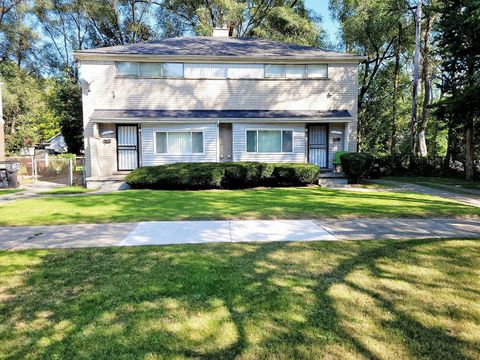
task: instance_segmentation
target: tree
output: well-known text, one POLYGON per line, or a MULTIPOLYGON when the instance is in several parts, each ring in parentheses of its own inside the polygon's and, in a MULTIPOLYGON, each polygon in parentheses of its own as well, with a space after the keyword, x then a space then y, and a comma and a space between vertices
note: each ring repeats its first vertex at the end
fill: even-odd
MULTIPOLYGON (((444 97, 440 105, 440 114, 449 120, 449 135, 453 135, 456 129, 461 129, 463 133, 465 176, 468 181, 472 181, 474 174, 474 125, 480 114, 480 104, 478 100, 480 95, 480 2, 473 0, 442 0, 440 13, 439 30, 437 38, 439 44, 438 49, 442 60, 441 64, 443 75, 442 90, 444 97)), ((448 156, 452 157, 451 148, 454 142, 450 139, 448 156)))
POLYGON ((49 94, 48 100, 48 104, 53 113, 60 119, 61 132, 65 140, 69 152, 79 154, 83 148, 83 123, 82 116, 81 89, 76 80, 66 72, 61 78, 56 79, 49 94))

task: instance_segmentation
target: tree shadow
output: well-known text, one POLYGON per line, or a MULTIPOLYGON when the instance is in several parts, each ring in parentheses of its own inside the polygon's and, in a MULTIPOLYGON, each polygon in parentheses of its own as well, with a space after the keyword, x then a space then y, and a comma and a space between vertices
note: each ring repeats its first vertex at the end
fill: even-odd
POLYGON ((344 328, 345 315, 339 312, 332 288, 340 284, 374 299, 377 306, 393 315, 385 325, 396 330, 404 340, 405 351, 412 357, 451 359, 466 358, 463 349, 472 345, 437 328, 427 327, 380 293, 352 281, 349 277, 356 269, 368 271, 378 279, 386 276, 376 262, 380 259, 395 259, 397 252, 405 250, 413 251, 422 245, 442 244, 444 240, 413 240, 393 242, 222 244, 158 247, 114 248, 40 252, 19 252, 17 256, 35 260, 36 264, 27 266, 15 265, 9 270, 18 278, 17 285, 4 290, 4 301, 0 300, 0 319, 6 359, 31 358, 144 358, 150 356, 214 359, 232 359, 240 357, 267 358, 318 358, 330 355, 326 349, 333 344, 360 356, 374 359, 382 357, 356 334, 344 328))

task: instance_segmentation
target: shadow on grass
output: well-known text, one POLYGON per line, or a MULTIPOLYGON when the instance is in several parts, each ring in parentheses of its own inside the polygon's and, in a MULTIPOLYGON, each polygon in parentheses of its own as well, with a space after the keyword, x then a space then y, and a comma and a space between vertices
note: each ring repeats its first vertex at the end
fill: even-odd
POLYGON ((321 358, 325 357, 410 358, 458 359, 479 356, 478 342, 464 340, 471 327, 461 328, 455 322, 470 321, 471 311, 480 300, 478 282, 471 278, 478 271, 480 248, 477 241, 465 241, 464 247, 456 246, 463 241, 412 240, 393 242, 302 243, 248 244, 92 249, 83 250, 0 253, 1 273, 10 280, 2 284, 0 303, 0 357, 7 359, 40 358, 154 358, 189 357, 206 359, 261 358, 321 358), (435 306, 438 324, 427 325, 421 316, 429 316, 430 305, 425 303, 424 291, 439 291, 438 302, 435 306), (446 274, 436 280, 444 287, 432 289, 429 285, 430 273, 444 266, 446 274), (460 292, 452 303, 442 298, 445 292, 460 292), (452 331, 441 324, 446 318, 453 322, 452 331), (458 261, 449 264, 445 255, 458 257, 458 261), (478 293, 461 292, 465 286, 478 293), (455 308, 456 301, 466 308, 455 308), (409 312, 408 299, 414 304, 409 312))

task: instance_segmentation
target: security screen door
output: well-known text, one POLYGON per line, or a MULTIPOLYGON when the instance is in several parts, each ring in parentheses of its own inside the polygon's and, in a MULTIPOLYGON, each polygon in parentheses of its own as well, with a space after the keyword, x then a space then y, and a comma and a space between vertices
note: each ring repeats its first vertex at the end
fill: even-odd
POLYGON ((328 168, 328 125, 310 125, 308 131, 308 159, 309 163, 315 164, 321 168, 328 168))
POLYGON ((132 170, 138 167, 138 125, 117 125, 117 167, 119 171, 125 171, 132 170))

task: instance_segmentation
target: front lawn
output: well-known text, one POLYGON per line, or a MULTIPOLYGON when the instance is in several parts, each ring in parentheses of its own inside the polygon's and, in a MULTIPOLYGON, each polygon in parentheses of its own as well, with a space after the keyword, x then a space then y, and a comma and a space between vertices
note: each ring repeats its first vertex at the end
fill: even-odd
POLYGON ((0 196, 4 195, 8 195, 21 192, 24 190, 22 189, 0 189, 0 196))
POLYGON ((468 182, 463 179, 451 177, 433 177, 411 176, 407 176, 403 177, 387 177, 386 179, 403 182, 411 183, 428 186, 445 190, 449 190, 464 193, 467 193, 461 189, 473 189, 480 190, 480 181, 468 182))
POLYGON ((0 252, 0 358, 5 359, 234 359, 480 359, 480 240, 428 240, 247 244, 220 244, 67 250, 0 252))
POLYGON ((61 195, 78 194, 91 192, 95 191, 93 189, 89 189, 79 186, 67 186, 65 187, 59 187, 40 192, 40 194, 61 195))
POLYGON ((480 216, 480 208, 475 208, 449 200, 422 194, 411 193, 361 192, 344 191, 311 187, 307 188, 281 188, 242 190, 178 191, 133 190, 106 194, 77 196, 73 197, 48 197, 20 200, 11 203, 0 205, 0 225, 31 225, 54 224, 123 222, 158 220, 237 219, 288 219, 311 218, 398 217, 429 217, 480 216))

